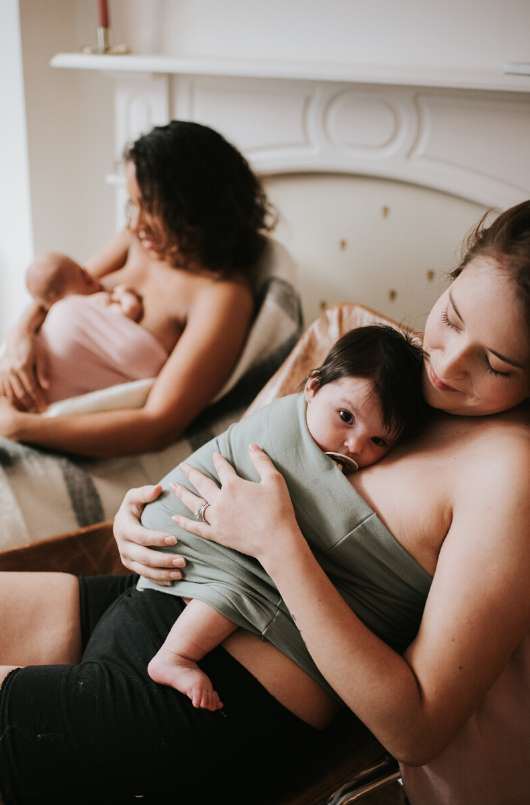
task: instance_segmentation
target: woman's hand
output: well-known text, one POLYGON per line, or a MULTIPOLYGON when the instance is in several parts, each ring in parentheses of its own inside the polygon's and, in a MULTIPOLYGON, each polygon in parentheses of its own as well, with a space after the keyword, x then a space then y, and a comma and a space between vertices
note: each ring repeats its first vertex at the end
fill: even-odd
POLYGON ((114 534, 122 562, 128 569, 164 586, 169 586, 173 580, 182 578, 183 572, 177 568, 185 567, 186 561, 184 557, 173 554, 165 554, 149 549, 154 546, 166 546, 176 544, 177 540, 174 535, 150 530, 143 527, 139 521, 145 505, 157 499, 162 490, 161 485, 130 489, 127 493, 114 519, 114 534))
POLYGON ((18 441, 19 424, 30 416, 32 416, 20 411, 11 404, 8 399, 4 397, 0 397, 0 435, 13 441, 18 441))
POLYGON ((35 331, 33 327, 36 323, 41 324, 46 314, 42 311, 31 318, 31 328, 24 322, 13 329, 6 339, 6 348, 0 363, 0 393, 8 399, 11 404, 19 410, 28 412, 39 413, 46 410, 46 401, 44 391, 49 385, 47 356, 35 336, 35 331))
POLYGON ((256 558, 265 566, 267 560, 280 552, 284 555, 288 547, 288 540, 293 538, 293 532, 301 535, 297 527, 294 511, 286 484, 282 476, 274 467, 267 455, 256 444, 249 447, 252 463, 261 479, 260 483, 249 482, 238 477, 231 465, 218 453, 213 454, 213 462, 222 485, 220 489, 217 484, 189 465, 180 465, 180 469, 201 494, 200 498, 176 482, 170 484, 170 490, 195 514, 203 502, 208 501, 209 505, 204 513, 207 523, 176 515, 172 518, 179 526, 190 532, 256 558))

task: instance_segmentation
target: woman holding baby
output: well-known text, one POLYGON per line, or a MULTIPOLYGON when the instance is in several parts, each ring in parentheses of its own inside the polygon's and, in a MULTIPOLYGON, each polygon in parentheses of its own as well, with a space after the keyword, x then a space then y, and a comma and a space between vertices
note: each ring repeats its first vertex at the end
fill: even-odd
MULTIPOLYGON (((530 450, 527 404, 530 388, 530 202, 525 202, 475 230, 452 284, 432 309, 425 331, 424 396, 432 411, 421 435, 392 449, 381 461, 350 476, 351 496, 361 497, 419 569, 432 578, 417 636, 401 655, 377 637, 351 611, 314 558, 296 522, 286 485, 265 454, 254 446, 249 453, 262 483, 240 480, 224 459, 214 459, 222 488, 189 466, 182 470, 199 495, 177 486, 177 494, 193 513, 207 502, 207 523, 178 517, 180 527, 254 558, 274 581, 320 672, 342 700, 404 765, 404 781, 412 804, 498 805, 524 802, 527 795, 526 764, 530 743, 527 710, 530 687, 530 543, 528 539, 530 450)), ((0 787, 6 803, 82 802, 183 801, 263 801, 295 773, 337 710, 337 702, 296 664, 269 643, 240 628, 203 659, 203 668, 223 697, 224 709, 213 713, 194 708, 187 697, 150 680, 145 667, 183 607, 178 597, 153 590, 137 591, 129 579, 100 579, 83 584, 80 602, 78 579, 54 574, 4 574, 0 588, 2 614, 0 716, 0 787)), ((137 523, 145 502, 155 499, 160 489, 149 487, 129 493, 116 520, 116 529, 124 563, 132 570, 164 583, 186 574, 182 560, 147 548, 175 543, 173 535, 147 531, 137 523)))
MULTIPOLYGON (((43 447, 94 457, 134 454, 163 448, 175 440, 216 395, 230 375, 246 339, 255 307, 250 287, 250 273, 265 245, 263 234, 271 228, 269 208, 263 190, 242 155, 213 130, 195 123, 175 121, 140 138, 125 153, 127 182, 131 206, 129 226, 102 251, 82 267, 61 255, 46 256, 54 272, 75 275, 78 289, 51 293, 50 328, 60 314, 64 318, 52 339, 60 345, 82 320, 97 329, 109 311, 85 304, 93 292, 108 292, 116 307, 124 305, 123 291, 135 292, 139 306, 135 316, 128 314, 111 319, 114 337, 102 337, 101 351, 106 343, 110 352, 123 348, 120 370, 125 371, 140 363, 138 353, 148 351, 144 364, 155 369, 156 381, 143 408, 72 415, 44 420, 37 414, 45 409, 51 380, 39 332, 50 304, 41 294, 9 337, 0 372, 0 388, 6 399, 0 409, 0 432, 5 437, 43 447)), ((77 366, 83 362, 82 353, 74 359, 77 366)))

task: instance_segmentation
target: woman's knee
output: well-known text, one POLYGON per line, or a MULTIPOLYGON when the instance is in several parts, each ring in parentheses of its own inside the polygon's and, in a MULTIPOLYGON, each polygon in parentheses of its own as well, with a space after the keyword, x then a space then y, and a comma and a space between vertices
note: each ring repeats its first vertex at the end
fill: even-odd
POLYGON ((81 655, 81 639, 78 578, 69 574, 59 573, 8 573, 0 573, 0 616, 2 620, 2 629, 0 635, 0 664, 21 666, 49 664, 69 664, 79 662, 81 655))

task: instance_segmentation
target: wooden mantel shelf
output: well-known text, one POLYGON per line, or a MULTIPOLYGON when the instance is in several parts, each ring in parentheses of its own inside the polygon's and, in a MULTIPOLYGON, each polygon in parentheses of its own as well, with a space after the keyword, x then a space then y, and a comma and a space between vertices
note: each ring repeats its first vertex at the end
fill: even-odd
POLYGON ((59 53, 51 59, 51 67, 90 70, 215 76, 338 82, 461 89, 521 92, 530 93, 530 75, 507 74, 501 70, 483 70, 442 68, 323 62, 238 60, 228 59, 180 58, 167 55, 104 55, 80 53, 59 53))

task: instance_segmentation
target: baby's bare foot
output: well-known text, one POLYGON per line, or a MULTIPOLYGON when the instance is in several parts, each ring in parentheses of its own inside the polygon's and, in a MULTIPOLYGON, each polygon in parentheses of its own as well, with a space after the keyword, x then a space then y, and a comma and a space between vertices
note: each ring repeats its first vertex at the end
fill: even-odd
POLYGON ((156 682, 170 686, 189 697, 194 707, 214 711, 224 707, 218 695, 214 690, 211 682, 206 674, 202 672, 196 663, 172 652, 162 647, 149 664, 147 669, 150 677, 156 682))

